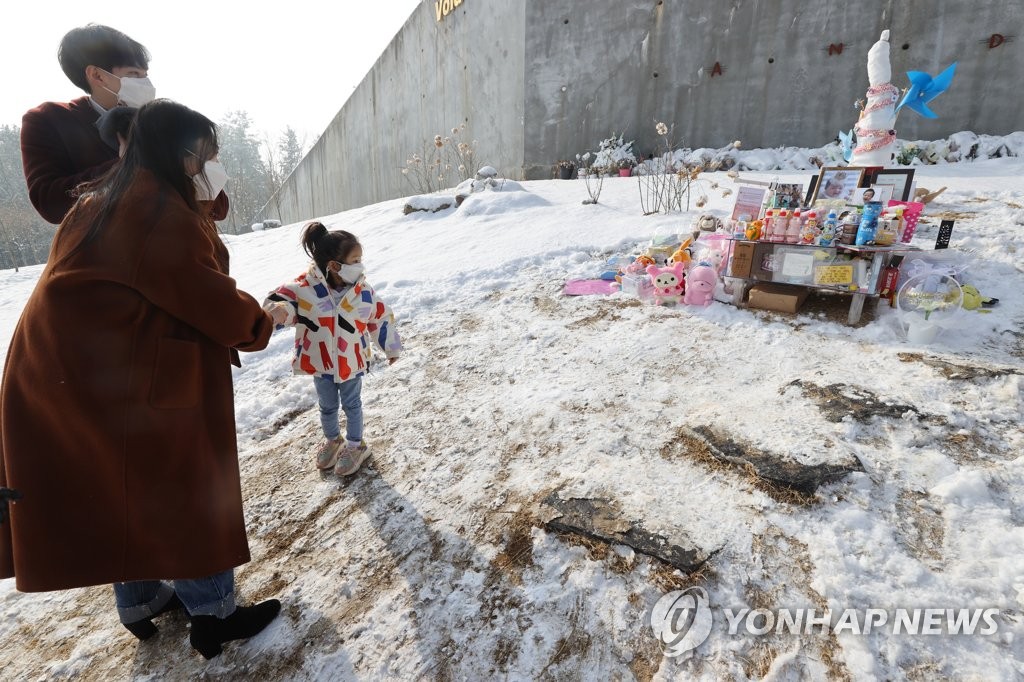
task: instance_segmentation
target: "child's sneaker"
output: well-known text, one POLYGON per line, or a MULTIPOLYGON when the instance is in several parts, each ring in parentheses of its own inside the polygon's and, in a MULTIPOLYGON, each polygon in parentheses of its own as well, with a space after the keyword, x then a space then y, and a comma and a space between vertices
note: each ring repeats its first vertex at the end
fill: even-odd
POLYGON ((356 473, 362 464, 369 455, 369 451, 365 441, 361 441, 358 446, 354 446, 346 444, 341 450, 338 456, 334 471, 336 475, 345 476, 356 473))
POLYGON ((317 468, 321 470, 328 470, 335 466, 340 452, 345 442, 343 435, 337 438, 332 440, 325 440, 317 452, 316 461, 317 468))

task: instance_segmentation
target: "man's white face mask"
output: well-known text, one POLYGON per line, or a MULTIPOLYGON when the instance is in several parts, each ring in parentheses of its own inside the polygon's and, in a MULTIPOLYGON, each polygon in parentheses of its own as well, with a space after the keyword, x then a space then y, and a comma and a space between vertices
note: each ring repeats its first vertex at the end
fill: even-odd
POLYGON ((110 72, 104 71, 114 78, 118 78, 120 85, 119 90, 115 92, 104 86, 107 91, 115 95, 119 102, 127 106, 138 108, 155 99, 156 95, 156 90, 149 78, 145 77, 116 76, 110 72))

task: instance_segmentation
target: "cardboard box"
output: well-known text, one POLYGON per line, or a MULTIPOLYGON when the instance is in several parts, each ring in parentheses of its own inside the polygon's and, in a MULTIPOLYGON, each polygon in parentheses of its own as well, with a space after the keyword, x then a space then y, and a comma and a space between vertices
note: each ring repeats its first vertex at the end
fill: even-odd
POLYGON ((809 294, 807 287, 779 284, 757 283, 749 291, 749 307, 780 312, 791 313, 797 312, 809 294))
POLYGON ((754 242, 735 242, 733 249, 733 253, 729 276, 741 278, 746 278, 750 276, 755 251, 757 244, 754 242))

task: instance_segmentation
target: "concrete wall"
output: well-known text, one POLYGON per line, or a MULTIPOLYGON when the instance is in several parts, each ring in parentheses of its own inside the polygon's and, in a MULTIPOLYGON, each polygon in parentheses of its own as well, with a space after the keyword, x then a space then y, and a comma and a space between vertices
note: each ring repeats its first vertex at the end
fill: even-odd
POLYGON ((893 81, 899 87, 907 87, 906 70, 922 70, 934 75, 955 60, 960 61, 952 88, 933 103, 939 118, 931 121, 909 111, 900 113, 898 135, 905 139, 936 139, 964 129, 1000 135, 1024 128, 1018 75, 1024 65, 1024 40, 1011 40, 991 50, 986 43, 992 34, 1020 36, 1024 17, 1022 0, 857 0, 589 0, 585 5, 573 0, 530 1, 527 17, 526 141, 524 173, 527 178, 550 177, 550 163, 592 148, 613 131, 624 131, 639 152, 654 152, 659 142, 654 131, 654 120, 675 124, 676 146, 721 147, 738 138, 748 148, 786 145, 813 146, 824 144, 855 123, 857 113, 851 106, 867 90, 866 55, 883 29, 891 29, 893 81), (843 43, 842 53, 829 55, 829 45, 843 43), (721 65, 722 75, 711 75, 716 62, 721 65))
POLYGON ((787 145, 820 146, 854 125, 857 114, 853 104, 867 89, 866 55, 883 28, 891 29, 893 82, 905 88, 907 69, 935 74, 958 59, 957 75, 950 90, 933 102, 939 118, 930 121, 909 110, 902 112, 896 126, 902 139, 936 139, 964 129, 999 135, 1024 129, 1019 82, 1024 63, 1024 0, 482 0, 464 0, 452 14, 437 22, 434 0, 423 1, 263 215, 293 222, 415 192, 401 180, 400 167, 425 141, 466 121, 470 139, 478 140, 478 165, 488 163, 512 178, 549 178, 557 159, 572 159, 612 133, 624 131, 640 154, 658 150, 654 121, 674 124, 675 146, 721 147, 738 138, 748 148, 787 145), (997 32, 1009 40, 990 50, 988 40, 997 32), (829 55, 829 46, 842 44, 842 53, 829 55), (717 61, 722 75, 711 75, 717 61))
POLYGON ((448 134, 461 123, 468 124, 463 139, 477 140, 477 165, 491 164, 509 176, 517 176, 523 159, 523 108, 525 5, 521 2, 498 2, 491 0, 465 0, 450 14, 438 22, 433 0, 426 0, 414 12, 276 196, 261 213, 261 218, 279 218, 288 223, 415 193, 399 172, 409 157, 437 134, 448 134))

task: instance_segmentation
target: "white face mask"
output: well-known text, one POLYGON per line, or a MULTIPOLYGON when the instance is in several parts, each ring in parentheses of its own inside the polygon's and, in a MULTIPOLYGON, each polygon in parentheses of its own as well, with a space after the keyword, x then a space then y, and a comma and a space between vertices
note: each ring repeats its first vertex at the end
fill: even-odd
MULTIPOLYGON (((156 90, 148 77, 139 78, 126 76, 119 78, 120 89, 116 92, 103 87, 116 96, 119 102, 127 106, 137 108, 154 100, 156 96, 156 90)), ((109 74, 117 79, 118 77, 113 74, 109 74)))
POLYGON ((360 262, 355 264, 341 264, 338 273, 343 282, 353 284, 364 274, 365 270, 364 266, 360 262))
POLYGON ((215 199, 220 192, 224 190, 229 177, 223 165, 218 161, 209 160, 204 163, 204 172, 196 174, 193 178, 196 192, 196 199, 200 201, 211 201, 215 199))

